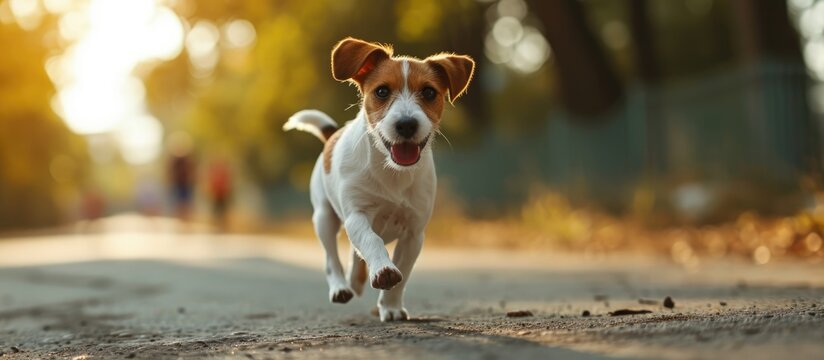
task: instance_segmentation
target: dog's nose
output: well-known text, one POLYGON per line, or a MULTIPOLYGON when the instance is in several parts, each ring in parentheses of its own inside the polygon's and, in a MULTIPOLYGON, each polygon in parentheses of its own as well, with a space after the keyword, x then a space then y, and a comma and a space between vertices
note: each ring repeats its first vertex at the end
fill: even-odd
POLYGON ((411 117, 401 118, 396 124, 395 127, 398 134, 400 136, 407 139, 410 139, 414 136, 418 129, 418 124, 417 120, 411 117))

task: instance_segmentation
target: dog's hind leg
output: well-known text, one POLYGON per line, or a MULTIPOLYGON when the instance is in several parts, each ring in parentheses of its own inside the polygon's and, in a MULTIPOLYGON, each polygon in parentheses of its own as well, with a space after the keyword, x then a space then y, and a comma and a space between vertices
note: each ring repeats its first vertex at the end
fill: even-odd
POLYGON ((357 295, 361 295, 368 276, 368 271, 366 262, 362 259, 353 246, 350 251, 350 255, 351 257, 348 272, 348 282, 350 287, 357 295))
POLYGON ((329 293, 330 301, 334 303, 347 303, 354 295, 352 290, 348 287, 343 271, 338 252, 337 241, 337 235, 341 227, 341 221, 327 202, 315 208, 313 217, 313 221, 316 233, 326 253, 326 277, 329 287, 329 293))

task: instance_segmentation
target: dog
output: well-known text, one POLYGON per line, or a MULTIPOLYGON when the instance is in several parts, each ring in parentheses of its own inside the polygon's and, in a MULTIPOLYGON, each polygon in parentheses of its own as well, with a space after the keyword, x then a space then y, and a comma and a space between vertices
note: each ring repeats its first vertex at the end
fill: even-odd
POLYGON ((326 253, 326 276, 331 303, 346 303, 356 295, 361 296, 368 277, 372 288, 379 289, 378 310, 381 321, 408 320, 409 315, 403 304, 404 289, 422 247, 425 228, 433 212, 436 189, 436 176, 432 153, 432 145, 438 132, 444 106, 447 101, 451 104, 466 92, 474 73, 475 63, 470 56, 442 53, 422 59, 405 56, 395 56, 391 46, 347 38, 337 43, 331 54, 331 67, 334 80, 355 84, 360 94, 360 108, 356 118, 340 129, 332 118, 319 110, 303 110, 291 116, 283 127, 286 131, 295 129, 312 133, 324 142, 324 148, 315 165, 310 179, 310 197, 314 211, 312 219, 316 233, 326 253), (338 255, 337 235, 342 224, 351 242, 350 262, 346 276, 338 255), (391 260, 385 245, 398 240, 391 260))

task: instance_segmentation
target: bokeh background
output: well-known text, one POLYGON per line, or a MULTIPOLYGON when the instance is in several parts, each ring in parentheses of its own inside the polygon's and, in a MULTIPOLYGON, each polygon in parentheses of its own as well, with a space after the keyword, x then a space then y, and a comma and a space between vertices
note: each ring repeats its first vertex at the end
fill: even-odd
POLYGON ((471 55, 478 63, 476 75, 467 95, 446 111, 435 154, 440 180, 439 201, 429 233, 430 241, 451 245, 557 247, 587 251, 641 250, 662 253, 687 266, 697 266, 703 257, 739 256, 762 264, 781 257, 821 262, 823 221, 821 124, 824 105, 824 1, 812 0, 409 0, 387 1, 345 0, 312 1, 294 0, 0 0, 0 233, 63 228, 118 214, 179 218, 192 223, 210 223, 220 231, 309 234, 308 178, 322 145, 310 135, 280 131, 290 114, 309 107, 323 110, 342 123, 356 116, 357 89, 333 81, 328 64, 331 46, 346 35, 395 45, 396 53, 423 57, 442 50, 471 55))

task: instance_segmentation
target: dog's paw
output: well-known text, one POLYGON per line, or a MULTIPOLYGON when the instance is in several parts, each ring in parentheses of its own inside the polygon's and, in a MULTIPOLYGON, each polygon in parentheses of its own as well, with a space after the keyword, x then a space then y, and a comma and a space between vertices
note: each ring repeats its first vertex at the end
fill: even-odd
POLYGON ((371 286, 376 289, 389 290, 402 281, 403 277, 401 272, 393 266, 386 266, 377 271, 372 277, 371 286))
POLYGON ((335 303, 345 304, 353 298, 354 294, 352 290, 348 288, 339 288, 335 289, 330 289, 330 302, 335 303))
POLYGON ((407 310, 402 307, 379 306, 378 309, 381 322, 396 321, 401 321, 408 320, 409 316, 407 310))

